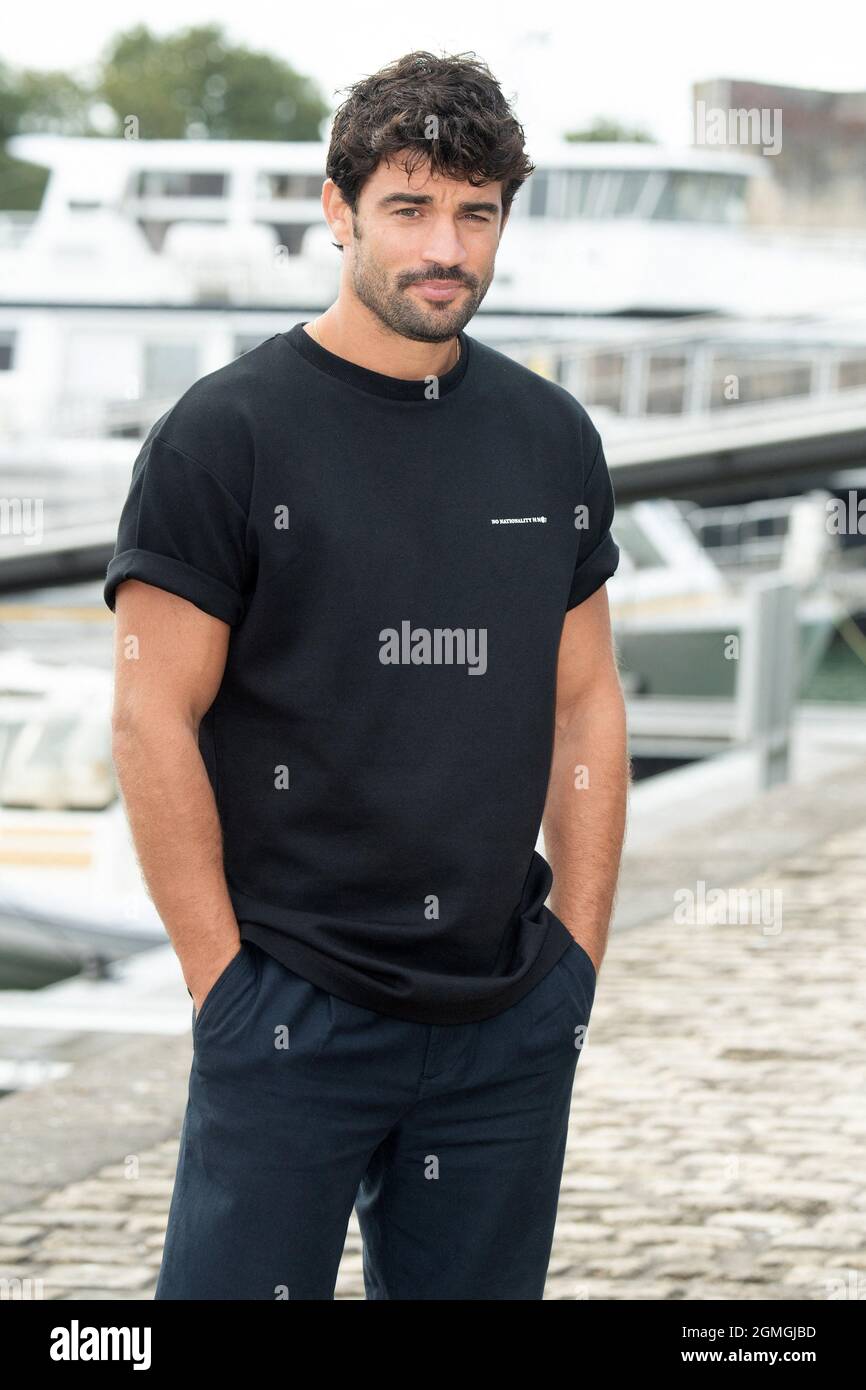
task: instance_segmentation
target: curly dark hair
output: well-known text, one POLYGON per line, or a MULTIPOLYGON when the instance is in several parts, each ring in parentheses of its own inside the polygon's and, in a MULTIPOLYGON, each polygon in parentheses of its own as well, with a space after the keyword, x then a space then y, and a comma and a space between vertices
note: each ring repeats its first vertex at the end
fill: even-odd
POLYGON ((409 53, 346 89, 349 94, 334 115, 325 170, 355 214, 362 186, 383 159, 390 159, 400 151, 409 150, 405 165, 409 174, 429 159, 431 172, 474 184, 501 181, 503 218, 509 211, 515 195, 535 167, 524 151, 525 132, 515 117, 490 69, 472 53, 440 56, 422 50, 409 53))

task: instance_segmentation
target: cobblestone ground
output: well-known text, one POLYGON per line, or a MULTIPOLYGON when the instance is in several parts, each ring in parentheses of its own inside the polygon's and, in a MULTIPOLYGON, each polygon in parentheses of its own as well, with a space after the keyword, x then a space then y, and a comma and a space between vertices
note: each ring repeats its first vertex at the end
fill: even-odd
MULTIPOLYGON (((763 910, 746 921, 731 902, 716 925, 702 924, 699 883, 672 885, 670 916, 614 935, 601 974, 588 1036, 577 1070, 568 1151, 546 1297, 555 1300, 708 1299, 866 1299, 866 1182, 862 1155, 866 1124, 866 1029, 863 1005, 866 940, 866 823, 728 889, 764 889, 763 910), (676 891, 694 896, 693 921, 677 921, 676 891)), ((177 1154, 173 1139, 51 1193, 43 1202, 0 1215, 0 1278, 14 1281, 11 1294, 57 1299, 149 1299, 153 1296, 177 1154)), ((336 1293, 338 1298, 363 1299, 359 1230, 353 1217, 336 1293)))

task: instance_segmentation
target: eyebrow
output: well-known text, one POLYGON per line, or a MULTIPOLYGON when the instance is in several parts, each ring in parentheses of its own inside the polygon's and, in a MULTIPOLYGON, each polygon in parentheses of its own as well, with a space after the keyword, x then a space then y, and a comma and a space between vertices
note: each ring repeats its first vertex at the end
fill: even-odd
MULTIPOLYGON (((432 195, 423 195, 400 192, 396 192, 385 196, 378 200, 377 207, 384 207, 396 203, 409 203, 415 205, 430 205, 434 201, 432 195)), ((500 212, 500 204, 491 202, 474 200, 463 200, 458 205, 458 211, 485 211, 495 215, 500 212)))

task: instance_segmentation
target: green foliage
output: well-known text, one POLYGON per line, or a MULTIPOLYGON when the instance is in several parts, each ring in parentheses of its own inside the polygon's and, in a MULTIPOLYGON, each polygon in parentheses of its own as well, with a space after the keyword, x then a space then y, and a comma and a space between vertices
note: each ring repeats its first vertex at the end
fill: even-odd
POLYGON ((120 135, 131 117, 136 118, 139 139, 213 138, 218 139, 307 140, 321 139, 321 125, 329 110, 312 82, 278 58, 227 42, 221 26, 211 24, 184 30, 162 39, 140 25, 115 38, 104 57, 96 94, 113 112, 120 135))
POLYGON ((88 86, 66 73, 59 71, 40 71, 25 69, 15 74, 9 74, 5 83, 0 80, 0 122, 5 136, 19 130, 58 133, 68 135, 85 135, 93 133, 90 121, 92 95, 88 86))
MULTIPOLYGON (((220 25, 191 27, 161 39, 141 24, 112 38, 92 80, 85 81, 60 71, 15 70, 0 62, 0 143, 17 133, 44 132, 90 137, 134 135, 142 139, 210 138, 214 139, 319 140, 329 108, 314 83, 279 58, 228 42, 220 25)), ((33 210, 39 207, 47 175, 45 169, 17 160, 0 149, 0 210, 33 210)))
POLYGON ((564 139, 573 142, 618 142, 657 143, 648 132, 639 128, 628 127, 610 118, 598 117, 585 130, 570 131, 565 134, 564 139))
MULTIPOLYGON (((64 72, 14 71, 0 62, 0 142, 23 129, 80 134, 86 129, 88 98, 84 89, 64 72)), ((0 210, 35 211, 40 205, 48 175, 46 169, 11 157, 5 150, 0 150, 0 210)))
POLYGON ((42 167, 12 158, 4 151, 0 150, 0 211, 31 212, 36 211, 40 207, 48 177, 48 171, 42 167))

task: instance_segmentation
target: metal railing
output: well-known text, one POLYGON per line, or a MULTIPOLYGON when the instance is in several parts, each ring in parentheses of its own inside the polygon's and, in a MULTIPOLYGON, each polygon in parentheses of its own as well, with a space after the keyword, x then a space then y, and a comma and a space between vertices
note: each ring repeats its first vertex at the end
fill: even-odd
POLYGON ((784 551, 791 511, 799 499, 794 496, 734 505, 690 508, 685 514, 685 518, 702 545, 718 564, 742 567, 755 564, 778 563, 784 551))
POLYGON ((512 341, 499 345, 508 355, 563 386, 589 409, 603 408, 624 419, 719 415, 737 403, 757 403, 809 398, 825 402, 866 386, 866 340, 825 342, 818 339, 809 340, 798 326, 769 342, 761 325, 733 327, 715 320, 700 320, 689 324, 652 324, 630 337, 606 337, 607 341, 512 341))
MULTIPOLYGON (((851 326, 844 327, 842 340, 810 338, 803 325, 793 325, 784 336, 758 323, 729 323, 703 317, 689 322, 630 324, 611 322, 583 328, 583 338, 558 339, 530 329, 531 337, 498 339, 495 345, 513 359, 562 385, 590 410, 604 410, 624 422, 644 420, 657 423, 733 419, 735 404, 767 405, 799 402, 841 407, 866 388, 866 325, 860 341, 851 326)), ((171 406, 172 400, 85 400, 67 396, 58 401, 53 424, 62 434, 143 434, 156 417, 171 406)))

